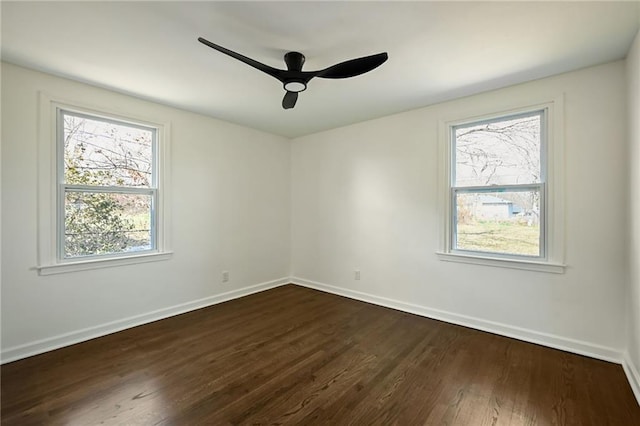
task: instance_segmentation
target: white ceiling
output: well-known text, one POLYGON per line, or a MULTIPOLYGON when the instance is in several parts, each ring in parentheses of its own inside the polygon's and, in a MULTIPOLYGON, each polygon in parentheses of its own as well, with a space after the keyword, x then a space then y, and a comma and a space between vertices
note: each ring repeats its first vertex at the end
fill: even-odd
POLYGON ((281 135, 294 137, 601 63, 624 58, 639 27, 639 2, 350 2, 1 2, 2 60, 281 135), (293 110, 284 110, 280 104, 284 93, 280 82, 240 62, 196 42, 199 36, 272 66, 284 69, 283 54, 293 49, 302 52, 307 58, 304 70, 322 69, 340 61, 386 51, 390 59, 377 70, 354 78, 342 80, 313 79, 293 110))

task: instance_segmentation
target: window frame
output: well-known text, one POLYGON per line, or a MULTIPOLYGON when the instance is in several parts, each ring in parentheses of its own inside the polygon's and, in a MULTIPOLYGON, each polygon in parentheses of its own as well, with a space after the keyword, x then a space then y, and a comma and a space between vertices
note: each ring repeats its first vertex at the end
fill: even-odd
POLYGON ((523 107, 504 109, 495 108, 493 112, 457 117, 439 122, 440 157, 441 217, 442 215, 441 243, 437 255, 439 260, 556 273, 563 273, 566 266, 563 262, 564 246, 564 232, 563 221, 564 209, 563 186, 563 148, 562 127, 563 97, 558 97, 550 101, 542 102, 523 107), (532 115, 541 112, 541 139, 540 164, 541 170, 540 183, 507 185, 455 187, 455 129, 465 126, 495 122, 532 115), (506 189, 512 191, 520 189, 526 190, 532 188, 540 191, 540 256, 535 256, 456 249, 456 194, 463 193, 500 192, 495 190, 506 189))
POLYGON ((65 243, 66 221, 65 200, 68 193, 122 194, 151 195, 150 218, 150 249, 136 251, 137 254, 153 253, 157 252, 157 208, 158 186, 157 182, 158 166, 157 156, 158 134, 158 128, 154 126, 148 126, 137 123, 115 119, 111 117, 102 116, 56 107, 56 151, 57 162, 56 166, 57 174, 57 261, 62 264, 76 260, 85 260, 121 257, 130 256, 130 252, 121 252, 73 257, 66 257, 65 243), (151 160, 152 164, 151 183, 148 188, 142 187, 83 185, 66 184, 65 178, 64 122, 64 116, 70 116, 146 130, 152 132, 151 160))
POLYGON ((40 275, 47 275, 169 259, 171 256, 169 236, 169 196, 170 192, 169 171, 169 145, 170 123, 153 121, 131 114, 116 113, 105 108, 85 105, 79 102, 62 100, 41 92, 39 96, 40 110, 38 167, 39 171, 38 184, 38 241, 38 262, 35 268, 40 275), (71 185, 64 182, 63 116, 65 112, 72 115, 134 127, 153 130, 155 139, 152 149, 155 173, 152 173, 152 186, 147 188, 111 186, 71 185), (151 227, 152 248, 148 250, 73 257, 65 257, 64 248, 65 212, 64 208, 65 196, 69 188, 79 192, 152 194, 151 219, 153 223, 151 227))

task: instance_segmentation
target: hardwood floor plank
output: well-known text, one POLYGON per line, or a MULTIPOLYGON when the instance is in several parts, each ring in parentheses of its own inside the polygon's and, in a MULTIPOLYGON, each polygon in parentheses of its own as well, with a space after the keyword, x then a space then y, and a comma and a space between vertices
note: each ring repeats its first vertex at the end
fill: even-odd
POLYGON ((1 425, 95 424, 120 425, 285 424, 420 425, 640 425, 640 411, 621 366, 425 318, 292 285, 287 285, 1 366, 1 425))

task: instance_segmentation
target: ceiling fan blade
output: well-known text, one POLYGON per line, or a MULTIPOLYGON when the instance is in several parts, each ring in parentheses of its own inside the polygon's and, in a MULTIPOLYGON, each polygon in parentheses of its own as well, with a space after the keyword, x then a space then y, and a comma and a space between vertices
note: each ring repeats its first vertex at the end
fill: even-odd
POLYGON ((295 92, 287 91, 283 99, 282 104, 283 108, 286 109, 290 109, 294 107, 298 98, 298 92, 295 92))
POLYGON ((283 71, 272 67, 225 48, 209 41, 199 36, 198 41, 214 49, 234 58, 243 62, 259 70, 264 72, 273 77, 280 79, 283 71))
POLYGON ((318 72, 315 76, 323 78, 336 79, 353 77, 370 71, 376 68, 385 62, 388 58, 388 54, 386 52, 382 53, 350 60, 334 65, 318 72))

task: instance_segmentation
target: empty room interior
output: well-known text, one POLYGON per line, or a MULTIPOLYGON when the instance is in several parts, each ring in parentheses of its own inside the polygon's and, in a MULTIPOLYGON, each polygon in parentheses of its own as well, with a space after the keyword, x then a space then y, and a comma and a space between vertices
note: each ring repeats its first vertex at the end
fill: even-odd
POLYGON ((403 425, 640 425, 640 1, 569 2, 56 2, 1 1, 1 424, 6 425, 394 424, 403 425))

